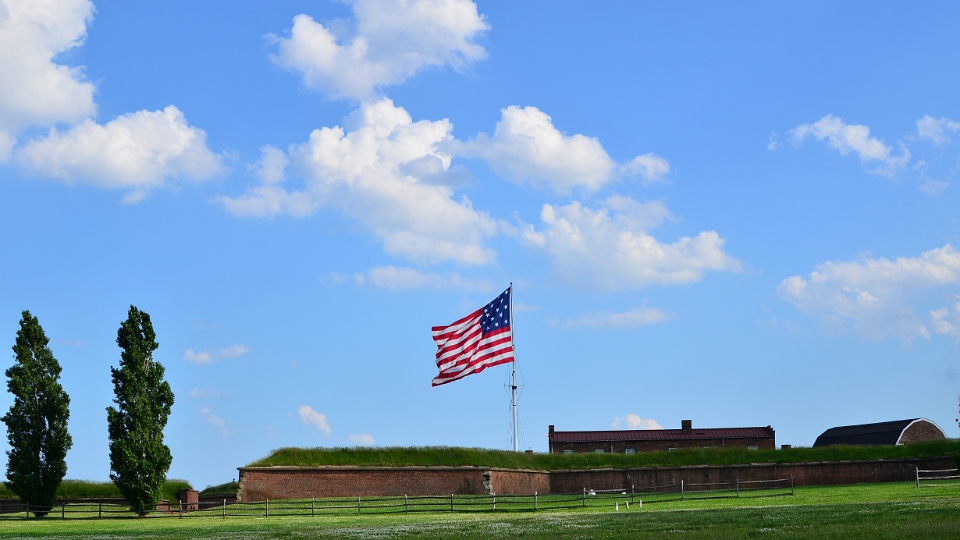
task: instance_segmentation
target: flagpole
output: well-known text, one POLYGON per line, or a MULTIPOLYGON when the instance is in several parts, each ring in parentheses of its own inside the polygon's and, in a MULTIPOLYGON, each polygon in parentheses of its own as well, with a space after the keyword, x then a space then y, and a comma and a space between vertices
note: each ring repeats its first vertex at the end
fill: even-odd
POLYGON ((513 301, 512 280, 510 283, 510 320, 511 346, 513 347, 514 357, 512 364, 512 396, 513 430, 513 451, 519 452, 519 437, 518 414, 517 386, 516 371, 516 359, 514 335, 513 306, 513 301))

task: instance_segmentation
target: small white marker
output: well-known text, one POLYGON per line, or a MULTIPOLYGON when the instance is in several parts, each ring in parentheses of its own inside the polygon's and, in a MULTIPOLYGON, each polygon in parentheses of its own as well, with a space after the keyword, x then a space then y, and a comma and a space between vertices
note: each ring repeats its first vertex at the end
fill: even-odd
POLYGON ((617 501, 615 504, 615 510, 618 511, 619 511, 619 504, 617 501))

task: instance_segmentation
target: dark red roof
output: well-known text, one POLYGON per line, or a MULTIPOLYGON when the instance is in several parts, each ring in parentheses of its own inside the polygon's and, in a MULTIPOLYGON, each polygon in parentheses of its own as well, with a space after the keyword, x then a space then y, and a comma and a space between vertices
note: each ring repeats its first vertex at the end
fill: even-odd
POLYGON ((693 429, 689 431, 678 429, 650 430, 621 430, 599 431, 554 431, 552 442, 630 441, 667 440, 680 440, 753 438, 774 437, 776 432, 769 425, 767 427, 721 428, 715 428, 693 429))

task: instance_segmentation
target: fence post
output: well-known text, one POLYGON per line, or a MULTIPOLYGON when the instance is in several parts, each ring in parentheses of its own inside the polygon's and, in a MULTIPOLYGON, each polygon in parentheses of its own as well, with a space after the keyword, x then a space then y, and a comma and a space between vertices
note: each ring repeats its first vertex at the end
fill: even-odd
POLYGON ((182 519, 183 510, 182 506, 183 506, 182 500, 178 500, 178 504, 179 518, 182 519))
POLYGON ((61 518, 64 519, 65 519, 65 503, 62 503, 61 506, 61 518))
POLYGON ((226 500, 224 497, 223 501, 222 512, 222 516, 225 520, 226 514, 226 500))
POLYGON ((736 482, 736 495, 738 499, 740 496, 739 484, 739 480, 737 477, 736 482))
POLYGON ((791 495, 794 495, 794 480, 792 474, 790 478, 791 482, 791 495))
POLYGON ((496 496, 494 492, 492 495, 492 511, 496 511, 496 496))
POLYGON ((454 496, 452 493, 450 496, 450 502, 451 512, 454 512, 454 496))
POLYGON ((915 466, 915 479, 916 487, 918 490, 920 486, 919 481, 919 471, 918 467, 915 466))
POLYGON ((315 498, 312 498, 311 501, 311 516, 314 517, 315 517, 315 498))
POLYGON ((101 519, 102 517, 102 501, 100 501, 98 507, 98 519, 101 519))
POLYGON ((539 492, 535 491, 534 496, 534 511, 536 511, 538 507, 538 493, 539 492))
POLYGON ((265 517, 269 517, 269 499, 265 499, 265 517))
POLYGON ((631 502, 634 502, 635 490, 635 486, 633 485, 631 485, 631 502))
POLYGON ((405 513, 408 513, 408 498, 406 494, 404 494, 404 509, 405 513))
POLYGON ((586 495, 586 490, 584 486, 583 490, 582 501, 582 506, 585 507, 586 495))
POLYGON ((681 480, 681 500, 684 500, 684 482, 685 481, 681 480))
POLYGON ((358 514, 362 513, 361 512, 361 498, 362 497, 358 496, 358 502, 357 504, 358 514))

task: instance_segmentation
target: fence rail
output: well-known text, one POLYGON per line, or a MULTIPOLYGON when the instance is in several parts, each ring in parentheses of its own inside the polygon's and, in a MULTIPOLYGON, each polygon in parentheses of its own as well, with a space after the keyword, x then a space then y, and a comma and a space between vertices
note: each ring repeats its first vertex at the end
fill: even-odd
MULTIPOLYGON (((793 495, 793 478, 763 481, 735 481, 726 483, 684 483, 667 485, 613 489, 595 489, 583 488, 581 492, 552 494, 490 495, 457 495, 358 497, 348 497, 230 502, 224 499, 218 505, 205 502, 160 503, 151 508, 150 518, 237 517, 254 517, 321 516, 325 515, 445 512, 467 513, 492 512, 526 512, 590 507, 601 508, 640 507, 644 502, 655 503, 703 498, 793 495)), ((128 505, 102 502, 66 502, 50 507, 41 507, 20 502, 0 503, 0 520, 27 519, 31 514, 63 519, 114 519, 135 517, 128 505)))
POLYGON ((956 468, 951 469, 929 470, 922 470, 915 466, 915 484, 918 489, 922 487, 930 487, 960 484, 960 471, 956 468))

